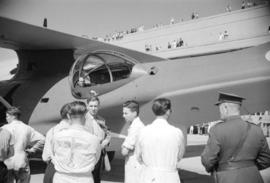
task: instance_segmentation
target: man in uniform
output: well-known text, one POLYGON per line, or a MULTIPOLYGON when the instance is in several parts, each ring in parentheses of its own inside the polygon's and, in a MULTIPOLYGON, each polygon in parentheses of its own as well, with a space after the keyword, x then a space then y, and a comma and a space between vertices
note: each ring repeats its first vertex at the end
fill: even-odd
POLYGON ((240 118, 240 109, 243 98, 234 94, 220 93, 218 103, 221 119, 224 121, 217 124, 210 129, 209 138, 206 146, 201 156, 201 160, 207 172, 211 172, 214 178, 217 183, 264 183, 259 172, 260 169, 264 169, 270 166, 270 151, 266 140, 260 127, 244 121, 240 118))
POLYGON ((171 103, 169 99, 163 98, 155 99, 153 104, 152 109, 157 118, 151 123, 153 124, 148 125, 141 130, 136 148, 136 154, 138 161, 143 164, 139 183, 147 183, 151 182, 158 183, 180 183, 179 175, 177 169, 177 165, 183 156, 185 149, 185 142, 183 134, 181 130, 169 124, 168 120, 171 114, 171 103))
POLYGON ((42 151, 44 144, 45 139, 43 135, 38 132, 31 127, 25 124, 21 121, 19 119, 21 113, 19 109, 15 107, 12 107, 7 110, 6 115, 6 119, 8 123, 2 127, 10 132, 14 138, 14 155, 5 161, 5 163, 9 169, 8 182, 12 182, 16 179, 16 182, 25 183, 30 183, 30 168, 29 164, 28 157, 38 151, 42 151))
POLYGON ((98 116, 98 112, 100 107, 100 101, 98 97, 94 95, 93 95, 88 99, 87 100, 87 105, 88 111, 86 114, 86 119, 85 126, 88 131, 98 137, 102 150, 100 158, 94 169, 93 173, 94 181, 96 183, 100 183, 101 180, 100 175, 101 168, 102 162, 106 154, 105 148, 107 147, 110 142, 111 137, 110 132, 107 127, 104 118, 99 115, 98 116))
POLYGON ((135 145, 136 145, 139 134, 141 130, 144 126, 143 122, 140 120, 139 115, 139 104, 135 101, 131 100, 133 101, 128 101, 123 104, 123 116, 126 122, 129 123, 128 133, 126 138, 122 145, 122 147, 121 152, 124 157, 125 155, 125 183, 138 183, 139 181, 141 170, 141 166, 139 162, 137 160, 135 153, 136 149, 135 145))

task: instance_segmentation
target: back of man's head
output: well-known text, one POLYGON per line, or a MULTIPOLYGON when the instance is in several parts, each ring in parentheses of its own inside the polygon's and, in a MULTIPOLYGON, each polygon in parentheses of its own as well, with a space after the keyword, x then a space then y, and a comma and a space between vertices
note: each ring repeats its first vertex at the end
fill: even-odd
POLYGON ((157 98, 159 99, 155 99, 153 103, 152 108, 153 113, 157 116, 161 116, 165 115, 168 110, 171 110, 171 103, 169 99, 165 98, 157 98))
POLYGON ((138 117, 139 113, 139 103, 137 101, 133 100, 128 100, 130 101, 126 101, 123 105, 123 108, 127 108, 131 110, 129 111, 136 112, 138 117))
POLYGON ((12 116, 13 116, 17 119, 19 119, 19 118, 21 115, 21 110, 20 112, 19 108, 15 107, 11 107, 9 108, 8 108, 6 113, 12 116))
POLYGON ((84 116, 87 111, 87 109, 85 103, 80 101, 75 101, 71 103, 70 104, 70 109, 68 114, 69 114, 71 118, 77 118, 83 116, 84 116))
POLYGON ((240 115, 240 104, 233 103, 227 102, 220 104, 220 114, 222 119, 224 119, 228 117, 233 116, 240 115))

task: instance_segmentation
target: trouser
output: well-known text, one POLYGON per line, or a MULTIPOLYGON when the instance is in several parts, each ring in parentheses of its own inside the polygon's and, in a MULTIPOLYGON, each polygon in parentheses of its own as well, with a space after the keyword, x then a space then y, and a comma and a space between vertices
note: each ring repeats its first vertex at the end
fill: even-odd
POLYGON ((47 165, 44 176, 43 181, 43 183, 53 183, 53 177, 56 171, 53 163, 50 161, 47 165))
POLYGON ((0 183, 7 183, 7 179, 8 171, 6 165, 2 162, 0 160, 0 183))
POLYGON ((29 165, 24 168, 20 168, 19 170, 8 170, 8 183, 14 183, 14 179, 16 182, 17 183, 30 183, 30 169, 29 165))
POLYGON ((94 182, 95 183, 100 183, 101 181, 101 175, 100 177, 101 171, 101 167, 103 160, 102 162, 104 155, 103 157, 103 153, 101 153, 101 155, 99 159, 99 160, 95 166, 94 170, 92 171, 94 182))

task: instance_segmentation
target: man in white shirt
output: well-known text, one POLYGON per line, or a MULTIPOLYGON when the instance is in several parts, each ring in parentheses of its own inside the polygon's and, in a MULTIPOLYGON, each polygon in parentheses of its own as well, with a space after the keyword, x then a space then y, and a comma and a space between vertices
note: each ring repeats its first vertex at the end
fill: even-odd
POLYGON ((85 128, 91 133, 98 137, 102 150, 102 152, 99 160, 95 167, 94 172, 93 170, 94 182, 96 183, 100 183, 101 179, 100 176, 101 166, 102 160, 106 154, 105 148, 107 147, 110 141, 111 137, 110 131, 108 129, 105 122, 104 118, 101 117, 98 113, 100 106, 100 101, 98 97, 96 96, 91 96, 87 101, 87 105, 88 111, 86 115, 86 117, 85 128))
POLYGON ((47 132, 46 136, 45 143, 42 156, 43 161, 47 162, 47 166, 44 177, 43 182, 46 183, 52 183, 53 181, 53 176, 55 172, 55 169, 53 163, 51 162, 52 154, 52 141, 54 134, 61 130, 69 127, 70 123, 68 117, 68 113, 70 110, 70 104, 68 103, 64 105, 63 105, 60 111, 61 119, 61 121, 57 125, 53 127, 47 132))
POLYGON ((87 111, 86 104, 80 101, 75 101, 70 104, 69 119, 70 117, 70 124, 68 128, 63 128, 55 133, 53 137, 53 142, 52 161, 55 166, 56 172, 53 179, 53 183, 94 183, 92 172, 99 158, 100 154, 100 146, 99 139, 94 135, 88 132, 84 127, 85 123, 85 114, 87 111))
POLYGON ((180 183, 179 175, 177 169, 177 165, 183 156, 185 149, 185 142, 183 134, 181 130, 169 124, 168 120, 171 114, 171 103, 169 99, 163 98, 159 98, 154 101, 152 109, 157 118, 149 125, 142 129, 138 140, 136 152, 137 157, 138 161, 144 165, 140 178, 140 183, 147 183, 151 182, 160 183, 180 183))
POLYGON ((31 127, 25 124, 21 121, 19 119, 21 113, 19 109, 15 107, 12 107, 7 110, 6 115, 6 119, 8 123, 2 127, 10 132, 14 138, 14 155, 5 161, 5 163, 9 169, 8 182, 13 183, 14 180, 20 183, 30 183, 30 170, 28 156, 42 150, 44 145, 44 136, 35 130, 31 127), (26 149, 30 146, 32 146, 28 149, 26 149))
POLYGON ((136 146, 138 136, 141 130, 144 126, 142 122, 139 117, 139 104, 135 101, 128 101, 123 104, 123 116, 126 122, 130 124, 128 131, 127 137, 126 138, 122 145, 122 150, 121 152, 124 157, 125 155, 125 183, 138 183, 141 171, 141 166, 139 162, 137 161, 135 153, 135 144, 136 146))

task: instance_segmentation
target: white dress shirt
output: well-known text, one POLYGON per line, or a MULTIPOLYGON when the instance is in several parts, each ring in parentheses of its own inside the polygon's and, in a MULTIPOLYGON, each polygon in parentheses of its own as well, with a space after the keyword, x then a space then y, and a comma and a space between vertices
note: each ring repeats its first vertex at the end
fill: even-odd
POLYGON ((142 128, 143 130, 144 126, 144 125, 140 118, 138 117, 134 119, 130 126, 128 130, 128 134, 125 140, 122 145, 124 147, 128 149, 129 151, 128 155, 125 159, 125 183, 138 183, 139 181, 138 179, 140 175, 141 171, 141 166, 139 162, 137 160, 135 153, 135 147, 137 142, 138 136, 142 128))
POLYGON ((44 143, 45 137, 31 127, 18 120, 14 120, 8 124, 4 125, 2 128, 7 130, 13 135, 14 139, 14 156, 11 157, 5 162, 9 170, 10 169, 19 170, 20 168, 24 168, 29 165, 28 164, 28 160, 27 155, 25 151, 27 147, 31 146, 31 149, 34 153, 38 150, 42 150, 44 143))
POLYGON ((138 160, 144 164, 141 176, 140 177, 140 183, 146 183, 150 182, 159 183, 166 183, 164 182, 173 183, 180 183, 180 180, 177 169, 177 164, 183 156, 185 149, 185 143, 183 134, 181 130, 169 124, 166 120, 161 118, 157 118, 153 123, 145 127, 141 132, 139 136, 136 153, 138 160))

